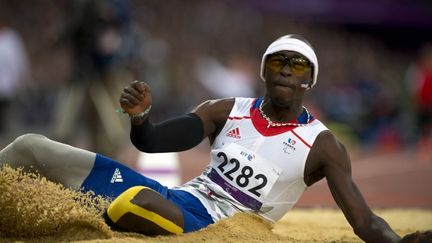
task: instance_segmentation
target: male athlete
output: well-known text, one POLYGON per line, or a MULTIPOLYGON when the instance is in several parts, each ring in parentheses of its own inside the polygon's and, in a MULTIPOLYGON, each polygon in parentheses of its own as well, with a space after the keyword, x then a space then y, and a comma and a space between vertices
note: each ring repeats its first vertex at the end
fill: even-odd
POLYGON ((335 200, 358 236, 366 242, 398 242, 400 238, 383 219, 375 215, 368 206, 352 179, 350 161, 347 151, 331 132, 302 105, 304 94, 317 83, 318 61, 313 49, 307 41, 298 35, 288 35, 275 40, 263 54, 261 66, 261 77, 265 83, 266 96, 258 98, 232 98, 207 101, 200 105, 190 113, 156 124, 151 123, 149 119, 152 101, 150 88, 146 83, 135 81, 125 88, 120 97, 121 108, 131 117, 131 141, 139 150, 150 153, 184 151, 197 145, 207 136, 211 144, 211 162, 201 175, 181 186, 169 189, 107 157, 50 140, 40 135, 28 134, 18 138, 0 152, 0 160, 15 166, 33 167, 49 179, 63 184, 74 189, 92 190, 96 193, 114 199, 107 211, 106 216, 108 222, 118 229, 152 235, 159 234, 179 234, 198 230, 238 212, 251 212, 273 222, 278 221, 298 200, 306 188, 325 177, 335 200))

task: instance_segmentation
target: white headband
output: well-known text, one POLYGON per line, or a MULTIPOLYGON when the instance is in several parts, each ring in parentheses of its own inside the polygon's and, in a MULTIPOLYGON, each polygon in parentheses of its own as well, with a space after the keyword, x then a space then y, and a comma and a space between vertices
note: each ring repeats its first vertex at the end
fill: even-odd
POLYGON ((307 44, 301 40, 291 37, 291 35, 286 35, 281 37, 269 45, 267 49, 262 58, 260 75, 262 80, 265 82, 264 74, 266 57, 271 54, 281 51, 292 51, 297 52, 301 54, 307 58, 313 65, 313 80, 310 86, 311 88, 315 85, 317 81, 318 69, 318 61, 315 53, 311 47, 307 44))

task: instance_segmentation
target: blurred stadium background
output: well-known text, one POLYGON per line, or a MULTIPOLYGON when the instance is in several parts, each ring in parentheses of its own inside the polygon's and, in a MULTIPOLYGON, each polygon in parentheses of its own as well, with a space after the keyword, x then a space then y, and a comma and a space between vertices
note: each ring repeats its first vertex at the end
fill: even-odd
MULTIPOLYGON (((173 0, 98 0, 18 1, 0 0, 0 147, 6 145, 17 136, 27 132, 42 133, 54 139, 111 156, 137 169, 160 175, 177 176, 180 183, 198 174, 208 161, 207 141, 195 149, 169 157, 168 167, 147 167, 139 163, 144 158, 131 145, 128 138, 128 119, 115 111, 119 106, 117 100, 122 88, 131 81, 137 79, 149 82, 153 92, 152 121, 158 121, 187 112, 204 100, 230 96, 255 96, 263 94, 264 88, 259 78, 259 67, 262 54, 269 43, 283 34, 296 33, 305 36, 315 48, 320 64, 320 72, 317 85, 307 96, 306 102, 309 109, 328 125, 349 148, 353 161, 354 177, 372 206, 381 207, 391 206, 432 208, 432 140, 431 136, 432 92, 432 2, 416 0, 306 0, 302 1, 282 0, 191 0, 187 1, 173 0)), ((304 206, 335 206, 324 183, 320 183, 306 193, 300 204, 304 206)))

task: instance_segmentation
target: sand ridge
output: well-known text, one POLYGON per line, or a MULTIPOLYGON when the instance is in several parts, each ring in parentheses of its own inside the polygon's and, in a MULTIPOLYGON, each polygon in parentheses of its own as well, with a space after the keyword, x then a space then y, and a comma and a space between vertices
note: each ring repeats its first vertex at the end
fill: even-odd
MULTIPOLYGON (((93 194, 74 191, 52 182, 34 173, 27 173, 20 169, 14 169, 5 165, 0 171, 0 242, 78 242, 160 242, 256 242, 362 242, 353 232, 340 210, 336 209, 294 209, 287 213, 277 224, 272 224, 257 216, 248 214, 238 214, 228 219, 222 220, 199 231, 178 236, 167 236, 149 237, 139 234, 118 232, 112 231, 102 218, 102 214, 110 202, 93 194)), ((386 219, 396 232, 402 235, 418 230, 427 230, 432 228, 432 211, 415 209, 388 209, 377 210, 377 214, 386 219)))

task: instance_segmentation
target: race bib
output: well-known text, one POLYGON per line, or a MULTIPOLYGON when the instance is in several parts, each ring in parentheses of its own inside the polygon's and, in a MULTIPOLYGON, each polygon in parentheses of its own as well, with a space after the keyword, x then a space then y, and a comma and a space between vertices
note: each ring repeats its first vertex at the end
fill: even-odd
POLYGON ((211 170, 208 176, 211 180, 223 188, 223 190, 245 206, 257 211, 261 209, 264 200, 279 177, 281 172, 279 168, 252 152, 235 143, 232 143, 222 149, 212 150, 211 156, 212 156, 211 170))

